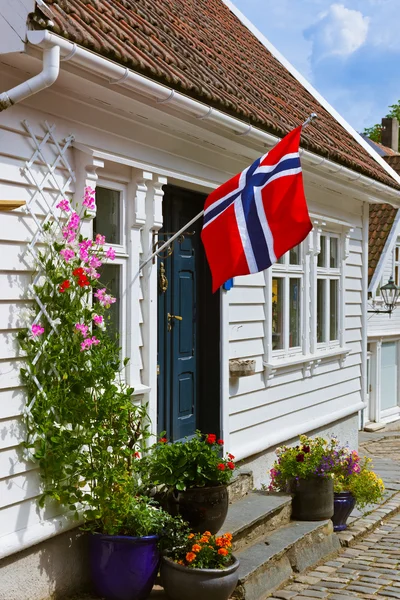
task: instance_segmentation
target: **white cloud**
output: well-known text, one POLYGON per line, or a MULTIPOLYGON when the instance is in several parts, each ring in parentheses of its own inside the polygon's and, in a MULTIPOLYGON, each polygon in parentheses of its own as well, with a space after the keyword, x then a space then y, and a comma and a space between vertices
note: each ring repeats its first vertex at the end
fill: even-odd
POLYGON ((317 61, 322 58, 335 55, 345 57, 349 56, 357 50, 365 43, 368 33, 370 18, 365 16, 359 11, 346 8, 343 4, 333 3, 327 11, 321 14, 317 22, 307 29, 304 33, 305 37, 312 42, 313 47, 312 54, 313 60, 317 61))

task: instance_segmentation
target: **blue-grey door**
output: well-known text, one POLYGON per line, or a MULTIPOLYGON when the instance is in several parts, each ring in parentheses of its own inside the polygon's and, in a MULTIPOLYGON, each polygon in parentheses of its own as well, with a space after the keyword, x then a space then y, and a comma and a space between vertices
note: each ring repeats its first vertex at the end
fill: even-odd
MULTIPOLYGON (((158 301, 158 432, 166 431, 169 440, 175 441, 191 435, 207 421, 204 417, 209 401, 204 397, 210 384, 213 389, 211 395, 216 406, 211 408, 212 417, 208 422, 218 433, 219 427, 219 336, 214 333, 210 334, 210 344, 214 346, 215 363, 210 369, 210 383, 205 385, 202 381, 205 368, 205 336, 201 329, 215 326, 215 318, 219 318, 218 294, 212 298, 210 281, 200 237, 202 218, 173 243, 171 254, 165 253, 158 260, 159 293, 158 301), (217 313, 211 320, 212 311, 217 313)), ((164 226, 159 236, 160 242, 170 237, 202 209, 205 196, 174 187, 166 186, 163 207, 164 226)))

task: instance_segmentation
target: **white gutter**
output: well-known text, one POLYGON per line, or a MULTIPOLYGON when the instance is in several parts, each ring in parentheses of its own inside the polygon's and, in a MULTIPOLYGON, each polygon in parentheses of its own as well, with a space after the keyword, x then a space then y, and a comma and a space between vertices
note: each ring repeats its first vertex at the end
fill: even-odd
POLYGON ((49 47, 45 47, 43 54, 43 67, 40 73, 28 80, 7 91, 0 94, 0 112, 5 110, 27 98, 49 87, 55 82, 59 74, 60 64, 60 47, 56 44, 49 47))
POLYGON ((307 79, 302 76, 295 68, 270 42, 253 24, 250 20, 246 18, 240 10, 235 6, 231 0, 221 0, 242 23, 264 46, 294 77, 342 126, 384 169, 400 184, 400 177, 390 166, 347 121, 342 117, 310 83, 307 79))
MULTIPOLYGON (((240 137, 246 136, 254 142, 272 147, 278 142, 278 138, 238 119, 230 116, 201 102, 194 100, 187 96, 152 80, 114 62, 79 46, 46 30, 28 31, 27 36, 28 40, 32 45, 44 48, 56 45, 61 49, 61 62, 69 61, 105 80, 110 85, 120 86, 151 99, 158 105, 168 104, 175 110, 200 121, 208 121, 240 137)), ((387 201, 400 207, 400 192, 370 178, 302 148, 301 153, 303 163, 316 167, 345 180, 347 185, 356 181, 358 187, 373 190, 375 196, 385 196, 387 201)), ((384 168, 395 181, 400 184, 400 176, 383 161, 384 168)), ((374 159, 381 158, 370 147, 374 159)))

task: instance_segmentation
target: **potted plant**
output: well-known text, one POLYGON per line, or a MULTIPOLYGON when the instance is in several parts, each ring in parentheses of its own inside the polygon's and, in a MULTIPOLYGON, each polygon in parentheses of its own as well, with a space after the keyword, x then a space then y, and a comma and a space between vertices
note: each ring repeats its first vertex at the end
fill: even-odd
POLYGON ((161 553, 183 543, 187 538, 188 528, 180 518, 174 518, 160 508, 150 499, 140 496, 134 497, 132 486, 128 485, 125 490, 121 490, 111 500, 108 507, 104 506, 101 518, 88 523, 84 528, 92 532, 90 540, 90 561, 93 585, 99 596, 108 600, 145 600, 151 593, 159 568, 161 553))
MULTIPOLYGON (((83 237, 80 232, 85 213, 81 215, 74 211, 66 199, 57 204, 61 217, 46 222, 43 228, 43 248, 37 256, 37 271, 31 291, 36 302, 27 315, 30 324, 19 335, 20 345, 25 354, 25 367, 20 371, 27 390, 25 458, 36 462, 40 469, 43 492, 39 502, 43 505, 49 499, 60 503, 93 534, 91 559, 95 585, 109 600, 141 600, 149 593, 158 568, 161 533, 181 526, 178 521, 156 508, 145 499, 136 497, 140 452, 148 436, 148 419, 146 407, 132 401, 132 390, 120 375, 128 361, 121 362, 120 350, 117 339, 110 332, 109 308, 116 301, 99 281, 102 265, 116 256, 112 248, 107 248, 104 236, 98 234, 94 240, 83 237)), ((94 191, 87 188, 83 204, 85 210, 94 208, 94 191)))
POLYGON ((383 482, 372 470, 372 463, 371 459, 365 457, 361 458, 356 450, 351 451, 348 447, 338 449, 336 465, 334 471, 334 513, 332 519, 335 531, 344 531, 347 527, 347 520, 355 506, 359 509, 363 509, 366 505, 378 503, 383 498, 384 486, 383 482))
POLYGON ((218 537, 212 535, 208 530, 201 534, 190 534, 182 547, 177 548, 168 556, 163 556, 161 564, 161 582, 167 595, 170 600, 205 600, 227 600, 237 585, 239 561, 232 554, 232 535, 228 533, 218 537))
POLYGON ((179 513, 189 524, 193 530, 198 532, 208 530, 212 533, 217 533, 225 520, 228 508, 228 495, 227 486, 233 475, 235 467, 233 455, 229 454, 222 456, 223 440, 217 438, 216 434, 203 434, 197 431, 195 436, 182 442, 169 444, 167 439, 163 435, 143 459, 142 473, 146 473, 148 487, 158 486, 159 492, 166 494, 166 507, 173 514, 179 513))
POLYGON ((276 449, 276 453, 278 458, 270 471, 271 482, 269 487, 269 491, 281 491, 293 493, 292 512, 292 518, 300 520, 323 520, 331 518, 333 514, 333 474, 336 458, 335 452, 338 444, 336 438, 329 441, 322 438, 309 438, 305 436, 300 436, 300 444, 294 447, 284 446, 276 449))

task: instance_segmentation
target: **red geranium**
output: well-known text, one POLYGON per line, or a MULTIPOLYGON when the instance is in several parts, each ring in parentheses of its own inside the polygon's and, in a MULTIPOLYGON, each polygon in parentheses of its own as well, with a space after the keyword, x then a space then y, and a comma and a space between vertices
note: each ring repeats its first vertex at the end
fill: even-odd
POLYGON ((83 276, 80 276, 77 282, 78 286, 82 287, 89 286, 90 286, 90 282, 86 275, 81 275, 83 276))
POLYGON ((163 437, 159 439, 159 442, 162 443, 167 443, 167 441, 168 441, 166 437, 163 437))
POLYGON ((217 442, 218 444, 222 446, 223 444, 224 446, 224 441, 221 439, 220 438, 217 442))
POLYGON ((78 267, 80 268, 76 268, 73 272, 73 275, 76 276, 80 277, 80 276, 84 275, 84 269, 82 267, 78 267))
POLYGON ((59 287, 59 291, 60 293, 64 293, 66 290, 66 289, 70 288, 70 281, 68 280, 64 280, 59 287))
POLYGON ((234 470, 235 468, 235 464, 233 462, 229 461, 228 463, 227 461, 227 465, 229 469, 234 470))
POLYGON ((235 456, 229 453, 228 452, 228 457, 231 461, 234 460, 235 456))
POLYGON ((220 463, 217 465, 217 469, 221 471, 224 471, 225 469, 225 465, 224 463, 220 463))
POLYGON ((216 435, 214 434, 208 434, 207 437, 206 442, 210 444, 214 444, 216 441, 216 435))

